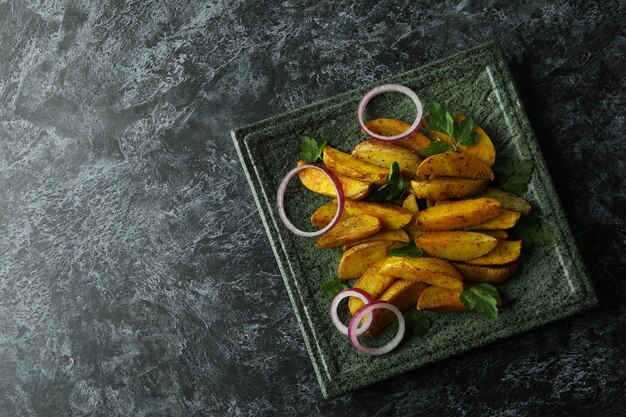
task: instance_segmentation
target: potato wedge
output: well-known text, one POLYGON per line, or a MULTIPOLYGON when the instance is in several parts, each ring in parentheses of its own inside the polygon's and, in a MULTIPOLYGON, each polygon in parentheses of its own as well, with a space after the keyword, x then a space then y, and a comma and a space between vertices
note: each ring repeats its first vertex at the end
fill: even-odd
POLYGON ((366 238, 344 245, 343 249, 344 251, 356 245, 369 242, 378 241, 390 241, 397 242, 405 244, 409 242, 409 237, 406 232, 402 229, 384 229, 366 238))
POLYGON ((465 263, 455 262, 454 265, 461 273, 467 282, 482 283, 499 284, 504 282, 514 275, 517 270, 518 264, 516 263, 501 265, 491 265, 485 266, 473 265, 469 265, 465 263))
POLYGON ((423 198, 435 200, 444 200, 469 196, 476 194, 484 190, 488 183, 487 180, 472 179, 448 177, 438 177, 424 180, 411 180, 410 184, 413 192, 418 198, 423 198))
POLYGON ((491 251, 484 255, 473 259, 467 260, 465 262, 472 265, 505 265, 517 261, 521 253, 522 240, 512 241, 508 241, 504 240, 502 241, 498 241, 498 245, 491 251))
MULTIPOLYGON (((336 191, 330 179, 319 170, 310 168, 298 172, 299 179, 304 186, 310 190, 316 193, 332 197, 336 197, 336 191)), ((343 189, 343 192, 346 198, 356 200, 361 199, 367 196, 370 190, 371 184, 369 183, 357 180, 341 175, 337 175, 343 189)), ((307 163, 301 160, 297 162, 298 167, 307 163)))
POLYGON ((500 214, 492 219, 484 223, 470 228, 470 230, 474 229, 489 230, 502 230, 509 229, 515 226, 521 217, 521 213, 519 212, 507 210, 501 210, 500 214))
POLYGON ((520 212, 524 215, 528 215, 532 209, 531 205, 525 200, 521 198, 498 189, 492 188, 487 188, 478 196, 482 197, 493 198, 500 201, 502 208, 508 210, 520 212))
POLYGON ((443 205, 434 206, 422 211, 416 215, 416 226, 421 230, 463 230, 484 223, 497 216, 501 212, 500 204, 497 200, 486 198, 478 198, 458 201, 443 205))
MULTIPOLYGON (((376 263, 368 268, 358 280, 353 287, 360 289, 368 293, 372 298, 376 299, 383 294, 386 289, 392 285, 396 278, 388 275, 382 275, 379 271, 384 260, 376 263)), ((362 307, 364 303, 359 299, 355 297, 349 297, 348 306, 351 314, 354 315, 358 309, 362 307)))
POLYGON ((335 247, 373 235, 382 229, 382 224, 380 220, 374 216, 362 215, 348 218, 337 223, 333 228, 316 240, 316 248, 328 248, 335 247))
POLYGON ((323 158, 324 164, 338 174, 362 181, 379 185, 386 183, 389 175, 389 169, 378 166, 358 159, 348 154, 337 150, 327 145, 323 151, 323 158))
MULTIPOLYGON (((346 200, 344 208, 344 216, 348 217, 360 215, 370 215, 379 218, 383 225, 387 229, 399 229, 405 226, 412 220, 413 214, 409 211, 396 205, 366 201, 358 201, 346 200)), ((310 221, 317 227, 324 227, 331 221, 335 214, 336 210, 336 202, 332 202, 324 205, 317 209, 313 214, 310 221)))
POLYGON ((386 258, 389 250, 394 247, 400 246, 400 243, 391 241, 374 241, 364 243, 351 247, 344 252, 339 264, 338 271, 338 275, 340 279, 345 280, 356 278, 360 276, 372 265, 386 258))
POLYGON ((416 171, 423 159, 409 149, 392 144, 385 143, 374 140, 366 140, 356 145, 352 152, 352 156, 356 158, 373 164, 379 166, 387 168, 394 162, 398 163, 401 173, 406 176, 413 179, 417 178, 416 171))
MULTIPOLYGON (((495 147, 490 139, 483 129, 479 126, 475 125, 474 131, 478 133, 479 138, 476 144, 471 146, 458 145, 459 152, 468 154, 476 157, 490 166, 494 165, 496 154, 495 147)), ((451 139, 443 133, 431 130, 434 135, 440 139, 452 145, 451 139)), ((455 121, 462 121, 466 117, 458 112, 455 117, 455 121)))
POLYGON ((475 232, 459 231, 430 231, 428 232, 422 232, 415 240, 416 245, 427 255, 448 260, 459 261, 467 260, 481 256, 489 252, 497 245, 498 241, 496 238, 475 232))
MULTIPOLYGON (((402 311, 407 309, 415 305, 421 294, 429 285, 418 281, 400 280, 394 282, 377 300, 388 302, 394 305, 402 311)), ((367 335, 374 336, 387 325, 392 322, 395 316, 391 311, 384 309, 380 309, 376 320, 367 332, 367 335)))
POLYGON ((402 207, 408 210, 413 214, 417 214, 419 211, 419 209, 416 197, 413 194, 409 194, 405 199, 403 202, 402 207))
POLYGON ((484 234, 494 237, 499 240, 504 240, 508 239, 509 235, 506 231, 502 230, 483 230, 475 229, 477 230, 472 229, 473 231, 484 234))
MULTIPOLYGON (((407 131, 411 125, 403 121, 397 119, 379 118, 370 121, 366 123, 366 127, 374 133, 385 136, 394 136, 407 131)), ((416 152, 418 152, 427 147, 431 142, 429 138, 420 131, 416 131, 407 138, 393 144, 398 145, 416 152)))
POLYGON ((475 179, 483 179, 494 180, 494 175, 490 166, 472 155, 450 151, 431 156, 422 161, 417 170, 417 175, 435 175, 447 177, 457 177, 475 179))
POLYGON ((462 290, 463 286, 462 276, 451 264, 444 260, 430 257, 411 258, 407 257, 388 257, 382 264, 379 271, 381 274, 388 275, 398 278, 421 282, 455 290, 462 290))
POLYGON ((442 312, 461 312, 466 311, 466 308, 460 299, 462 292, 434 286, 430 286, 422 291, 417 302, 417 310, 426 310, 442 312))

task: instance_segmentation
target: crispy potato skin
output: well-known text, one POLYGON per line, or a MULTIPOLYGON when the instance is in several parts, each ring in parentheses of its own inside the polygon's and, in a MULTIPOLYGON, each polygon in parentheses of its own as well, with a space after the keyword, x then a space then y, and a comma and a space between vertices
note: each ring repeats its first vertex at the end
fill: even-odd
POLYGON ((362 181, 379 185, 386 183, 389 173, 389 169, 378 166, 355 158, 349 154, 339 151, 327 145, 324 147, 323 154, 324 164, 338 174, 362 181))
POLYGON ((360 276, 371 266, 381 260, 385 259, 389 250, 394 247, 401 245, 400 243, 391 241, 375 241, 363 243, 352 247, 344 252, 339 264, 338 271, 338 275, 340 279, 344 280, 356 278, 360 276))
POLYGON ((410 239, 413 240, 419 235, 419 231, 415 225, 415 216, 419 211, 419 209, 416 197, 412 194, 410 194, 404 199, 402 207, 410 211, 414 215, 412 221, 404 227, 404 229, 410 239))
POLYGON ((475 226, 469 229, 496 230, 502 230, 509 229, 515 226, 519 220, 521 216, 521 212, 512 211, 502 209, 499 215, 488 221, 482 224, 475 226))
POLYGON ((494 180, 494 175, 491 167, 479 159, 469 154, 464 154, 452 151, 434 155, 427 158, 418 166, 417 175, 435 175, 447 177, 457 177, 475 179, 481 179, 494 180))
POLYGON ((411 186, 413 193, 419 198, 423 198, 435 200, 445 200, 470 196, 478 193, 485 189, 489 182, 486 180, 448 177, 439 177, 420 180, 411 180, 411 186))
MULTIPOLYGON (((411 221, 413 216, 411 212, 401 207, 392 204, 388 204, 366 201, 357 201, 345 200, 344 216, 349 217, 359 215, 370 215, 379 218, 385 228, 390 229, 398 229, 403 227, 411 221)), ((317 227, 324 227, 331 221, 335 214, 336 210, 336 202, 332 202, 324 205, 317 209, 313 214, 310 221, 317 227)))
POLYGON ((390 241, 397 242, 405 244, 409 242, 409 237, 406 232, 402 229, 384 229, 377 233, 366 238, 347 244, 343 246, 344 251, 356 245, 368 242, 379 241, 390 241))
MULTIPOLYGON (((370 121, 366 123, 366 127, 374 133, 385 136, 395 136, 407 131, 411 125, 403 121, 397 119, 383 118, 378 118, 370 121)), ((411 150, 415 152, 418 152, 427 147, 431 143, 430 139, 420 131, 416 131, 407 138, 395 143, 395 144, 411 150)))
POLYGON ((502 230, 483 230, 475 229, 477 230, 472 229, 473 231, 484 234, 494 237, 499 240, 504 240, 508 239, 509 235, 506 231, 502 230))
POLYGON ((502 208, 508 210, 520 212, 524 215, 529 215, 532 209, 531 205, 525 200, 521 198, 498 189, 492 188, 487 188, 482 192, 480 194, 481 197, 493 198, 500 201, 502 208))
POLYGON ((456 291, 438 287, 430 286, 422 291, 417 302, 417 310, 428 310, 442 312, 461 312, 466 311, 466 309, 460 298, 462 291, 456 291))
POLYGON ((376 233, 382 229, 382 224, 378 218, 371 216, 364 215, 360 216, 350 217, 337 223, 333 228, 316 240, 316 248, 328 248, 340 246, 344 244, 364 238, 376 233))
POLYGON ((500 204, 497 200, 485 198, 480 198, 476 199, 463 200, 441 205, 434 206, 422 211, 416 215, 416 225, 419 230, 464 230, 482 224, 495 217, 501 212, 500 204))
POLYGON ((503 241, 498 241, 498 245, 491 251, 484 255, 476 258, 465 261, 467 263, 473 265, 505 265, 517 261, 521 253, 522 240, 512 241, 501 240, 503 241))
POLYGON ((403 147, 374 140, 367 140, 360 143, 353 149, 352 154, 355 158, 371 163, 375 165, 387 168, 394 162, 398 163, 401 173, 406 176, 413 179, 417 178, 416 172, 422 160, 417 154, 408 149, 403 147))
MULTIPOLYGON (((299 179, 304 186, 310 190, 316 193, 332 197, 337 197, 335 189, 332 182, 325 174, 318 170, 310 168, 298 172, 299 179)), ((357 180, 341 175, 337 175, 342 187, 345 198, 357 200, 364 198, 369 194, 371 184, 369 183, 357 180)), ((300 166, 307 163, 304 161, 300 160, 297 165, 300 166)))
POLYGON ((463 286, 462 276, 451 264, 444 260, 436 258, 428 257, 411 258, 407 257, 389 257, 384 261, 380 267, 380 273, 402 279, 423 282, 428 284, 456 290, 462 290, 463 286))
POLYGON ((514 275, 518 268, 517 262, 511 264, 499 265, 486 265, 488 266, 471 265, 459 262, 455 262, 454 265, 462 274, 466 281, 476 283, 482 283, 499 284, 505 282, 514 275))
MULTIPOLYGON (((480 126, 476 125, 474 131, 478 133, 479 138, 476 144, 472 146, 465 146, 461 145, 458 147, 459 152, 468 154, 478 158, 490 166, 493 166, 496 156, 495 148, 492 142, 486 133, 480 126)), ((440 132, 429 130, 438 138, 452 145, 451 139, 446 135, 440 132)), ((455 121, 462 121, 466 117, 458 112, 455 117, 455 121)))
MULTIPOLYGON (((388 302, 394 305, 402 311, 407 309, 415 305, 422 291, 428 287, 428 285, 418 281, 400 280, 394 282, 377 300, 388 302)), ((390 323, 396 317, 393 313, 385 309, 380 309, 377 318, 370 328, 367 333, 370 336, 374 336, 390 323)))
POLYGON ((430 231, 428 232, 422 232, 415 240, 416 245, 427 255, 448 260, 459 261, 463 261, 481 256, 489 252, 497 245, 498 241, 496 238, 475 232, 459 231, 430 231))
MULTIPOLYGON (((371 266, 366 270, 355 284, 354 287, 362 290, 368 293, 372 298, 377 299, 388 287, 397 279, 391 276, 379 274, 380 267, 384 261, 379 261, 371 266)), ((364 303, 360 299, 353 297, 349 297, 348 306, 351 314, 354 315, 358 309, 362 307, 364 303)))

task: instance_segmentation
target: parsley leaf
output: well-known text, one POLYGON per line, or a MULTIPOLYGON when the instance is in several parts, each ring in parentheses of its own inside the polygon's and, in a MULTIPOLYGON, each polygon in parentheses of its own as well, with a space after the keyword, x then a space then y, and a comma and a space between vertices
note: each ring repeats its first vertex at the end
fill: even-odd
POLYGON ((533 169, 533 164, 531 161, 523 160, 509 160, 498 163, 493 169, 496 177, 495 185, 502 190, 522 197, 528 190, 528 184, 532 175, 533 169))
POLYGON ((301 139, 300 146, 301 150, 300 154, 300 158, 309 163, 313 163, 318 161, 322 161, 322 155, 323 149, 327 142, 325 139, 318 140, 308 136, 303 136, 301 139))
POLYGON ((404 246, 392 249, 388 252, 389 256, 394 256, 415 257, 419 257, 423 255, 422 250, 416 245, 414 241, 411 242, 404 246))
POLYGON ((428 157, 437 154, 443 153, 447 151, 453 149, 444 141, 439 139, 432 142, 425 148, 419 151, 419 155, 423 157, 428 157))
POLYGON ((393 162, 390 166, 390 171, 389 178, 387 183, 379 187, 369 195, 368 200, 373 201, 388 202, 392 202, 403 196, 407 190, 408 184, 404 179, 400 171, 399 165, 397 162, 393 162))
POLYGON ((410 330, 412 334, 420 338, 426 335, 430 328, 431 324, 430 320, 423 315, 418 312, 414 310, 412 311, 407 311, 403 313, 405 320, 407 330, 410 330))
POLYGON ((554 237, 549 227, 535 211, 529 215, 522 217, 515 230, 520 239, 522 239, 523 243, 533 246, 546 246, 552 244, 554 241, 554 237))
POLYGON ((460 121, 456 121, 453 113, 439 103, 432 103, 429 114, 426 118, 426 124, 428 128, 444 134, 449 137, 452 143, 450 148, 456 151, 459 145, 470 146, 475 145, 479 137, 478 133, 474 131, 475 125, 473 121, 469 116, 460 121))
POLYGON ((320 289, 332 300, 337 294, 348 287, 347 285, 340 281, 338 277, 335 278, 321 285, 320 289))
POLYGON ((454 137, 458 145, 471 146, 475 145, 479 137, 478 133, 474 131, 474 124, 473 120, 469 117, 465 117, 462 121, 454 123, 454 127, 453 129, 454 133, 453 137, 454 137))
POLYGON ((463 291, 460 297, 460 299, 468 310, 474 310, 483 313, 492 318, 497 318, 497 303, 498 291, 494 286, 485 283, 481 283, 472 286, 463 291))

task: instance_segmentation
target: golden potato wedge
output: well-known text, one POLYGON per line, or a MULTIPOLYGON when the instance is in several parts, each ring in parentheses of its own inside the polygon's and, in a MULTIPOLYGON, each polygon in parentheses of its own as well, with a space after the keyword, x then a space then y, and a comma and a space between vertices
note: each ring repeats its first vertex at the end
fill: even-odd
POLYGON ((515 226, 521 217, 521 213, 519 212, 507 210, 501 210, 500 214, 492 219, 484 223, 470 228, 470 229, 493 230, 502 230, 509 229, 515 226))
POLYGON ((477 225, 482 224, 498 215, 501 211, 500 204, 497 200, 486 198, 479 198, 457 201, 443 205, 434 206, 422 211, 416 215, 416 226, 421 230, 463 230, 477 225))
MULTIPOLYGON (((399 229, 405 226, 412 220, 413 214, 407 210, 394 204, 365 201, 358 201, 346 200, 344 208, 344 216, 348 217, 360 215, 370 215, 379 218, 385 228, 390 229, 399 229)), ((317 209, 313 214, 310 221, 317 227, 324 227, 331 221, 335 214, 337 202, 333 202, 324 205, 317 209)))
MULTIPOLYGON (((299 179, 304 186, 310 190, 316 193, 332 197, 337 197, 336 192, 332 182, 326 175, 317 169, 309 168, 298 172, 299 179)), ((341 175, 336 175, 342 186, 343 192, 346 198, 356 200, 361 199, 367 196, 370 190, 371 184, 369 183, 357 180, 341 175)), ((297 165, 300 166, 307 162, 300 160, 297 165)))
MULTIPOLYGON (((476 144, 472 146, 468 146, 460 145, 458 148, 459 152, 468 154, 476 157, 490 166, 494 165, 496 154, 495 147, 490 139, 483 129, 479 126, 475 125, 474 131, 478 133, 479 138, 476 144)), ((432 130, 431 131, 434 135, 440 139, 452 145, 451 139, 443 133, 432 130)), ((458 112, 455 117, 455 121, 462 121, 466 117, 458 112)))
MULTIPOLYGON (((353 288, 361 289, 369 294, 373 299, 377 299, 388 287, 397 279, 391 276, 379 274, 380 267, 384 261, 379 261, 367 269, 355 284, 353 288)), ((364 303, 360 299, 353 297, 349 297, 348 306, 351 314, 354 315, 358 309, 362 307, 364 303)))
POLYGON ((356 278, 360 276, 371 266, 377 262, 386 258, 389 250, 394 247, 403 245, 392 241, 374 241, 364 243, 351 247, 344 252, 339 264, 338 271, 338 275, 340 279, 345 280, 356 278))
POLYGON ((466 309, 460 298, 462 291, 452 290, 434 286, 430 286, 422 291, 417 302, 417 310, 428 310, 442 312, 461 312, 466 311, 466 309))
POLYGON ((380 220, 374 216, 362 215, 350 217, 337 223, 334 227, 317 239, 316 244, 316 248, 328 248, 335 247, 373 235, 382 229, 382 224, 380 220))
MULTIPOLYGON (((394 282, 377 300, 388 302, 394 305, 402 311, 416 305, 418 299, 423 290, 429 286, 419 281, 400 280, 394 282)), ((387 325, 392 322, 395 316, 391 311, 384 309, 378 310, 378 315, 376 320, 367 332, 367 335, 374 336, 387 325)))
POLYGON ((521 253, 522 240, 512 241, 501 240, 503 241, 498 241, 498 245, 488 253, 482 256, 473 259, 467 260, 465 262, 472 265, 502 265, 511 263, 517 261, 521 253))
POLYGON ((379 166, 387 168, 394 162, 398 163, 401 173, 406 176, 413 179, 417 178, 416 171, 422 160, 417 154, 408 149, 392 144, 385 143, 375 140, 366 140, 356 145, 352 152, 352 156, 356 158, 370 163, 379 166))
POLYGON ((403 202, 402 207, 408 210, 413 214, 417 214, 419 211, 419 209, 416 197, 413 194, 409 194, 405 199, 403 202))
POLYGON ((411 258, 409 257, 390 257, 383 261, 379 271, 381 274, 393 276, 397 278, 423 282, 428 284, 456 290, 462 290, 463 286, 462 276, 451 264, 444 260, 436 258, 428 257, 411 258))
POLYGON ((457 262, 453 262, 454 265, 460 272, 467 282, 482 283, 499 284, 504 282, 514 275, 517 270, 518 265, 516 262, 511 264, 482 266, 476 265, 469 265, 465 263, 457 262))
POLYGON ((475 179, 483 179, 494 180, 494 175, 491 167, 479 159, 469 154, 464 154, 452 151, 446 152, 430 156, 422 161, 417 170, 417 175, 435 175, 447 177, 457 177, 475 179))
POLYGON ((496 238, 479 233, 463 231, 427 231, 420 234, 415 240, 416 245, 427 255, 448 260, 459 261, 463 261, 481 256, 489 252, 497 245, 498 241, 496 238))
POLYGON ((469 196, 476 194, 484 190, 489 182, 486 180, 448 177, 439 177, 422 180, 411 180, 410 184, 413 192, 418 198, 423 198, 435 200, 445 200, 469 196))
MULTIPOLYGON (((407 131, 411 125, 403 121, 397 119, 379 118, 370 121, 366 123, 366 127, 374 133, 385 136, 395 136, 407 131)), ((411 150, 415 152, 418 152, 427 147, 431 142, 429 138, 420 131, 416 131, 411 135, 401 141, 394 143, 395 144, 411 150)))
POLYGON ((358 159, 348 154, 337 150, 327 145, 323 150, 323 158, 324 164, 338 174, 362 181, 379 185, 386 183, 389 175, 389 169, 372 164, 358 159))
POLYGON ((402 229, 384 229, 366 238, 344 245, 343 249, 344 251, 356 245, 369 242, 378 241, 391 241, 405 244, 409 242, 409 237, 406 232, 402 229))
POLYGON ((484 234, 494 237, 499 240, 504 240, 508 239, 509 235, 506 231, 502 230, 482 230, 478 229, 474 230, 473 228, 473 231, 484 234))
POLYGON ((508 210, 520 212, 524 215, 528 215, 532 209, 531 205, 524 199, 495 188, 487 188, 478 196, 482 197, 493 198, 500 201, 502 208, 508 210))

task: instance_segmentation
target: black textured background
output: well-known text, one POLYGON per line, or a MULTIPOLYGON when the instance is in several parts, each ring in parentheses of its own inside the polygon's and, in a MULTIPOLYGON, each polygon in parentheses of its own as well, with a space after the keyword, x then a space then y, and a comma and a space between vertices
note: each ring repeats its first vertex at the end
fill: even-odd
POLYGON ((165 1, 105 2, 0 0, 0 416, 155 416, 188 415, 233 416, 350 415, 354 416, 453 415, 527 416, 626 415, 625 209, 626 5, 624 1, 586 2, 450 1, 358 2, 165 1), (501 42, 600 300, 598 309, 401 376, 334 401, 323 401, 272 254, 228 133, 231 129, 407 70, 491 39, 501 42))

